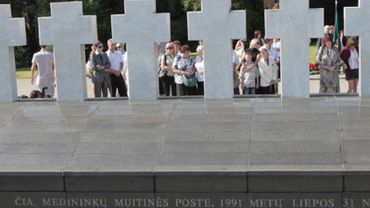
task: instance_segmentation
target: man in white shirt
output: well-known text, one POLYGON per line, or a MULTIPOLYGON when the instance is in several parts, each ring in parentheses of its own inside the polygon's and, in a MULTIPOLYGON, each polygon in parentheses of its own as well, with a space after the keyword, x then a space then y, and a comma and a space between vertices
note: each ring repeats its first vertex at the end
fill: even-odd
POLYGON ((37 78, 36 83, 41 92, 44 88, 45 97, 49 98, 53 98, 54 96, 55 86, 54 81, 55 83, 54 57, 52 53, 47 50, 47 46, 46 45, 42 45, 40 51, 34 54, 32 59, 31 76, 31 84, 35 84, 34 75, 35 75, 36 67, 38 70, 38 74, 37 78))
POLYGON ((108 41, 108 50, 106 53, 111 63, 111 71, 110 69, 111 77, 112 97, 116 97, 116 93, 118 89, 120 97, 126 97, 127 95, 126 86, 121 72, 123 71, 124 61, 121 52, 117 51, 116 50, 116 45, 111 38, 108 41))

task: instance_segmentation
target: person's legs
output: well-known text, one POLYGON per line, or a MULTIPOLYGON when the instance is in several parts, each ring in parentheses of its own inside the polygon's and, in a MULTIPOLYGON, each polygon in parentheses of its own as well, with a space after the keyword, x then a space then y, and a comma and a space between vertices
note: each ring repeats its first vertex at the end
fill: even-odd
POLYGON ((54 84, 52 80, 37 80, 37 85, 38 87, 40 92, 43 92, 44 90, 44 96, 47 98, 53 98, 54 96, 54 84))
POLYGON ((358 91, 358 87, 359 73, 359 69, 355 69, 353 72, 353 80, 354 78, 353 82, 354 80, 353 89, 353 93, 357 93, 358 91))
POLYGON ((204 82, 198 82, 198 95, 204 95, 204 82))
POLYGON ((112 92, 111 89, 111 84, 110 79, 107 78, 109 77, 105 77, 102 84, 102 91, 103 97, 108 97, 108 88, 110 92, 112 92))
POLYGON ((346 81, 348 82, 348 88, 347 93, 351 93, 352 88, 351 87, 351 80, 346 81))
POLYGON ((158 78, 159 93, 160 96, 164 96, 165 92, 164 94, 164 87, 163 78, 158 78))
POLYGON ((189 96, 190 94, 189 87, 188 87, 184 85, 183 88, 183 92, 184 96, 189 96))
POLYGON ((178 96, 184 96, 184 85, 182 84, 177 84, 176 87, 177 85, 177 90, 178 96))
POLYGON ((165 76, 164 81, 164 95, 168 97, 170 94, 170 76, 165 76))
POLYGON ((250 88, 244 87, 243 90, 243 95, 248 95, 249 94, 249 90, 248 89, 250 88))
POLYGON ((270 94, 270 86, 266 87, 260 87, 261 93, 262 94, 270 94))
POLYGON ((353 74, 352 70, 347 70, 346 76, 347 74, 346 78, 348 81, 349 86, 348 93, 353 93, 353 74))
POLYGON ((275 85, 272 84, 270 87, 270 92, 271 94, 275 94, 275 85))
POLYGON ((348 93, 354 93, 354 80, 350 80, 348 81, 349 85, 348 93))
POLYGON ((120 97, 127 97, 127 92, 125 82, 121 73, 120 76, 121 77, 117 77, 117 87, 120 97))
POLYGON ((55 91, 54 84, 52 80, 48 80, 46 84, 45 82, 46 85, 44 86, 48 88, 45 89, 45 96, 51 98, 55 97, 54 96, 55 91))
POLYGON ((354 82, 353 89, 353 93, 357 93, 358 91, 358 79, 353 80, 354 82))
POLYGON ((111 74, 110 76, 111 80, 110 78, 112 90, 111 91, 111 97, 116 97, 117 87, 117 79, 116 79, 117 77, 115 75, 111 74))
POLYGON ((190 87, 190 94, 193 95, 198 95, 197 88, 196 86, 192 86, 194 87, 190 87))
POLYGON ((173 76, 169 76, 169 84, 170 82, 172 96, 177 96, 177 89, 174 77, 173 76))
POLYGON ((94 82, 94 92, 95 98, 98 98, 102 96, 102 90, 103 82, 99 80, 99 81, 97 80, 95 81, 94 82))
POLYGON ((196 90, 196 86, 191 87, 185 86, 183 86, 184 95, 189 96, 195 95, 197 94, 196 90))

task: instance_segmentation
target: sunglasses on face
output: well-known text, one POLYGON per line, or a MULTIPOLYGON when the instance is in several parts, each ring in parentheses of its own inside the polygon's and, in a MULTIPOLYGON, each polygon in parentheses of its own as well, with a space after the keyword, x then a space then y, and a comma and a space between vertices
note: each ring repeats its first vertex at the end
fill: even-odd
POLYGON ((98 46, 98 48, 103 48, 103 46, 98 46))
POLYGON ((166 49, 173 49, 173 47, 169 47, 166 49))

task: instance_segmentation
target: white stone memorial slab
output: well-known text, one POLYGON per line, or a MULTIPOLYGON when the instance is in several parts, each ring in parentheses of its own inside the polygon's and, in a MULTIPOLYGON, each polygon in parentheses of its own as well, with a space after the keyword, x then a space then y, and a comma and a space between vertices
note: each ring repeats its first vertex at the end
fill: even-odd
POLYGON ((158 85, 157 62, 155 44, 157 42, 165 42, 170 40, 170 14, 156 14, 156 0, 125 0, 125 14, 121 15, 112 15, 112 31, 113 41, 126 42, 128 53, 128 80, 130 100, 134 101, 151 100, 156 100, 158 97, 158 85))
POLYGON ((0 70, 0 102, 9 102, 14 101, 17 97, 16 74, 15 67, 14 46, 19 46, 26 45, 26 37, 25 22, 24 18, 12 18, 10 4, 4 4, 0 6, 0 28, 2 28, 0 36, 0 61, 1 65, 0 70))
POLYGON ((310 38, 319 38, 323 36, 324 16, 324 9, 309 9, 309 0, 280 0, 280 10, 273 10, 265 11, 265 26, 266 36, 269 38, 281 38, 281 63, 282 95, 284 97, 309 97, 310 94, 309 89, 309 42, 310 38))
POLYGON ((189 40, 203 40, 205 46, 204 51, 205 73, 205 98, 210 99, 222 99, 233 98, 233 84, 232 61, 232 39, 240 39, 246 36, 246 11, 231 11, 231 0, 202 0, 201 4, 202 10, 201 12, 188 12, 188 36, 189 40))
POLYGON ((359 46, 360 50, 360 72, 359 76, 360 84, 360 96, 370 96, 370 26, 369 22, 370 18, 370 0, 359 0, 359 6, 352 8, 345 8, 344 13, 344 17, 345 21, 344 26, 344 31, 346 36, 359 36, 360 38, 359 46))
POLYGON ((82 2, 65 2, 61 3, 51 3, 51 17, 43 17, 39 18, 39 30, 40 44, 45 45, 54 45, 54 51, 56 71, 58 101, 82 101, 86 99, 87 95, 86 86, 85 63, 85 53, 84 44, 91 44, 97 41, 97 33, 96 16, 83 16, 82 2))

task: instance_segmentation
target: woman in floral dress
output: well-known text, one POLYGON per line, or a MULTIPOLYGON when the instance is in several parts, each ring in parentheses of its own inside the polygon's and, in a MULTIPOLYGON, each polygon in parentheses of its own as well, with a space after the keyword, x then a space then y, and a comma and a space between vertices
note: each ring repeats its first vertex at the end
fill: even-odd
POLYGON ((340 91, 339 76, 340 68, 343 63, 341 59, 338 51, 333 45, 332 38, 329 37, 324 39, 324 45, 320 47, 316 59, 320 72, 320 93, 339 93, 340 91))

